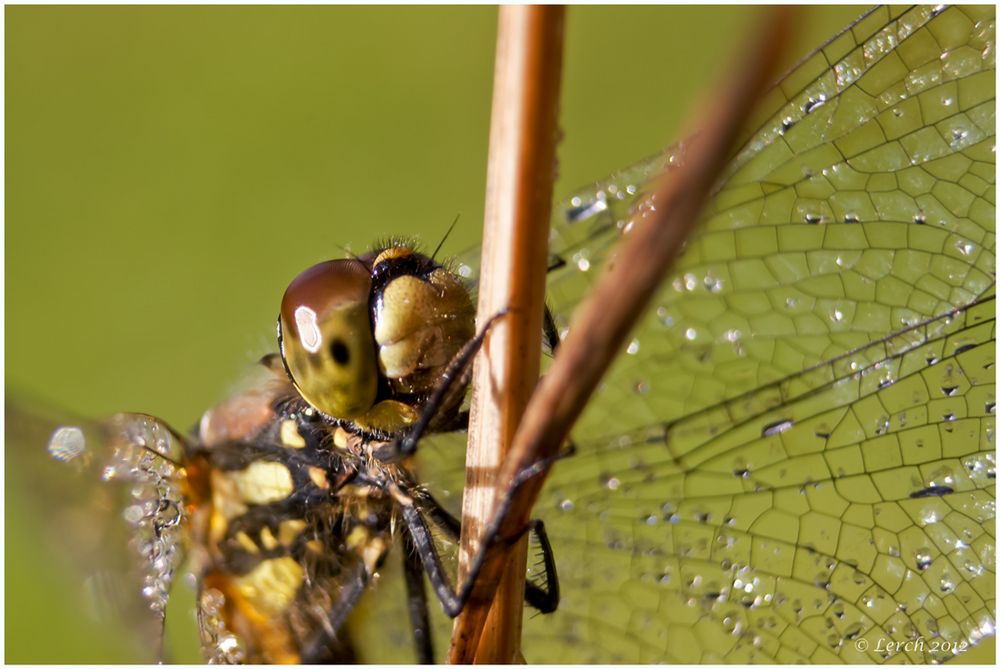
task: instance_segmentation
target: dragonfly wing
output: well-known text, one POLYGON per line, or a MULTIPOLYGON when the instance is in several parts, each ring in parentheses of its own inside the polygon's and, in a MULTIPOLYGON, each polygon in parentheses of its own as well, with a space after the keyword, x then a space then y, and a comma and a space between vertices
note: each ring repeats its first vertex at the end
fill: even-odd
POLYGON ((991 298, 968 309, 892 337, 815 368, 670 423, 651 426, 594 443, 581 442, 577 457, 559 464, 536 512, 545 519, 556 553, 564 597, 558 613, 533 619, 526 626, 525 647, 533 661, 626 662, 881 662, 897 654, 885 651, 887 642, 926 639, 928 644, 905 653, 907 661, 943 660, 960 653, 993 630, 995 609, 993 417, 994 387, 994 304, 991 298))
MULTIPOLYGON (((876 8, 807 59, 775 88, 727 171, 696 233, 622 356, 599 388, 575 431, 580 456, 557 464, 539 513, 549 525, 564 590, 559 613, 526 622, 525 654, 529 661, 885 661, 904 653, 878 651, 876 640, 927 640, 904 657, 919 661, 947 659, 994 630, 993 376, 995 163, 994 8, 876 8)), ((548 301, 561 330, 624 229, 628 214, 661 164, 684 159, 682 148, 638 165, 570 201, 554 225, 552 249, 560 261, 550 275, 548 301)))
POLYGON ((184 514, 176 461, 181 452, 180 438, 164 423, 144 414, 120 414, 103 423, 57 419, 8 401, 6 408, 8 427, 8 455, 18 471, 35 473, 31 476, 36 517, 45 517, 41 530, 52 554, 63 558, 67 573, 83 576, 80 597, 85 615, 96 622, 126 622, 147 661, 159 659, 164 617, 173 575, 184 556, 180 525, 184 514))

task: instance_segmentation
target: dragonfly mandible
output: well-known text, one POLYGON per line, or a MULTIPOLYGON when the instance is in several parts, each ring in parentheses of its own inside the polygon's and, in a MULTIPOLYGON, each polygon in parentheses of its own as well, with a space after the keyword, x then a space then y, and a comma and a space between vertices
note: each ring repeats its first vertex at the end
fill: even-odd
MULTIPOLYGON (((611 401, 605 405, 619 419, 624 415, 637 430, 627 434, 615 428, 612 435, 590 426, 611 425, 595 413, 582 424, 592 448, 583 450, 580 458, 560 465, 551 486, 549 515, 573 526, 581 516, 611 518, 621 511, 621 525, 593 526, 594 534, 584 537, 585 545, 603 560, 598 571, 569 557, 569 579, 591 579, 578 581, 577 593, 588 597, 586 604, 564 606, 570 617, 561 619, 554 630, 544 630, 545 619, 536 621, 543 629, 533 632, 533 622, 528 622, 526 648, 530 654, 531 637, 563 640, 552 652, 564 652, 567 647, 579 648, 582 660, 630 658, 647 661, 665 656, 670 659, 716 659, 711 653, 718 653, 721 660, 760 657, 820 659, 834 656, 849 659, 850 641, 861 638, 873 628, 865 626, 864 610, 857 602, 829 601, 835 584, 839 589, 845 568, 856 589, 866 586, 858 597, 871 597, 871 607, 881 614, 887 603, 884 583, 858 582, 862 564, 852 565, 824 544, 833 529, 830 519, 816 515, 816 508, 832 508, 831 489, 838 489, 830 479, 840 474, 827 463, 826 477, 812 473, 826 449, 814 441, 828 443, 844 420, 829 417, 826 425, 811 425, 812 457, 798 461, 782 450, 784 443, 806 430, 805 416, 813 416, 818 408, 833 412, 844 404, 821 404, 809 407, 807 401, 827 396, 838 402, 857 400, 846 389, 857 375, 859 387, 874 382, 867 397, 879 398, 901 386, 910 390, 914 382, 902 383, 903 369, 911 380, 960 353, 968 358, 993 332, 970 335, 986 337, 924 356, 922 367, 916 354, 906 357, 906 351, 920 343, 953 343, 970 336, 965 317, 976 310, 961 311, 939 321, 941 329, 932 328, 931 316, 945 316, 948 297, 939 297, 928 313, 909 324, 892 325, 878 337, 876 329, 884 320, 880 314, 858 309, 850 291, 838 301, 831 295, 816 296, 801 288, 798 292, 785 289, 786 282, 811 280, 811 290, 833 290, 828 286, 821 286, 824 273, 836 276, 853 276, 860 285, 873 278, 861 270, 878 269, 878 254, 865 254, 872 242, 862 233, 838 232, 849 248, 830 250, 810 232, 803 232, 802 248, 794 253, 808 257, 801 261, 752 233, 756 200, 734 200, 747 206, 722 206, 711 220, 705 240, 717 232, 720 239, 727 236, 727 225, 744 225, 749 234, 732 234, 732 242, 695 241, 685 259, 692 269, 685 272, 683 263, 676 280, 665 290, 666 297, 637 335, 603 394, 611 401), (756 534, 743 524, 747 518, 742 509, 725 505, 736 493, 759 502, 769 497, 774 506, 761 505, 760 516, 784 516, 785 524, 766 517, 756 534), (744 320, 756 316, 752 326, 739 324, 711 310, 735 302, 732 291, 747 284, 744 320), (663 645, 667 637, 689 641, 679 647, 693 653, 711 647, 709 655, 672 657, 663 645), (665 607, 664 601, 680 605, 675 610, 708 622, 696 624, 694 619, 684 618, 666 623, 654 614, 665 607), (727 491, 712 500, 703 500, 691 491, 714 484, 727 491), (790 328, 802 344, 779 356, 774 351, 790 335, 782 328, 790 328), (816 529, 817 536, 796 534, 792 539, 784 534, 796 512, 803 531, 816 529), (783 309, 791 325, 767 319, 752 310, 783 309), (622 610, 625 596, 646 599, 649 610, 622 610), (757 271, 764 261, 759 258, 771 259, 771 285, 757 285, 766 272, 757 271), (594 625, 596 613, 615 616, 621 627, 594 625), (664 527, 669 532, 674 557, 662 555, 664 527), (774 452, 784 453, 785 470, 778 461, 769 473, 765 465, 777 457, 774 452), (752 558, 763 550, 774 562, 766 567, 752 558), (754 607, 757 596, 766 598, 770 593, 769 611, 754 607), (801 338, 794 326, 812 325, 811 337, 801 338), (738 580, 747 598, 737 605, 734 592, 738 580), (776 585, 782 576, 794 585, 783 592, 776 585), (659 365, 655 376, 644 373, 652 359, 659 365), (663 588, 660 598, 648 595, 654 583, 663 588), (668 490, 654 488, 651 482, 661 480, 668 490), (802 370, 813 366, 815 376, 801 375, 802 370), (630 388, 627 402, 615 396, 630 388), (592 580, 597 572, 607 580, 596 584, 592 580), (798 638, 786 629, 791 626, 802 631, 798 638), (616 559, 623 565, 621 569, 608 568, 616 559), (651 339, 645 332, 668 332, 651 339), (753 296, 762 297, 766 306, 749 299, 753 296), (670 379, 685 379, 684 384, 663 382, 670 379), (837 323, 844 324, 841 332, 831 332, 837 323), (565 490, 566 481, 574 483, 570 494, 565 490), (765 332, 772 328, 770 337, 752 335, 765 332), (775 477, 788 485, 775 486, 775 477), (704 249, 708 255, 699 257, 698 249, 704 249), (726 373, 725 385, 717 378, 726 373), (901 336, 885 338, 898 330, 901 336), (785 528, 768 533, 772 526, 785 528), (858 357, 845 355, 859 350, 858 357), (601 435, 615 439, 595 439, 601 435), (713 459, 698 459, 711 454, 713 459)), ((633 200, 629 185, 641 188, 648 169, 642 165, 633 172, 589 192, 569 206, 573 226, 564 226, 554 249, 566 263, 566 279, 554 279, 552 297, 554 312, 564 317, 585 286, 585 279, 599 264, 607 245, 594 242, 599 234, 614 236, 621 213, 633 200)), ((836 223, 844 230, 869 230, 872 220, 861 202, 837 201, 816 191, 800 209, 802 230, 833 230, 836 223)), ((871 533, 878 549, 873 559, 894 575, 900 563, 913 574, 940 577, 940 583, 951 582, 957 593, 942 600, 951 603, 959 601, 957 576, 930 571, 948 569, 945 561, 928 546, 910 546, 915 565, 908 567, 902 556, 902 546, 892 544, 890 537, 871 533)), ((938 472, 916 466, 916 472, 943 476, 903 492, 905 506, 936 516, 943 513, 943 505, 971 492, 949 484, 959 475, 954 469, 938 472)), ((839 97, 825 89, 811 93, 795 106, 802 112, 781 117, 782 137, 812 137, 809 123, 832 124, 826 113, 838 107, 839 97)), ((863 437, 857 446, 864 473, 870 460, 877 462, 879 457, 863 448, 877 436, 892 439, 906 411, 890 413, 867 408, 858 411, 855 438, 863 437), (868 435, 868 429, 883 431, 868 435)), ((992 228, 986 228, 986 238, 957 240, 951 248, 965 258, 976 251, 967 280, 992 279, 992 228), (964 254, 965 242, 974 246, 964 254)), ((803 170, 816 168, 816 173, 805 177, 803 188, 818 188, 822 164, 806 161, 789 168, 791 176, 802 179, 803 170)), ((936 388, 955 388, 951 394, 963 397, 968 389, 981 393, 980 384, 962 384, 943 379, 936 388)), ((866 47, 876 53, 885 39, 890 59, 898 52, 891 35, 875 32, 876 39, 866 47)), ((976 138, 968 125, 969 136, 955 139, 963 152, 967 147, 961 142, 979 139, 969 147, 993 140, 991 135, 976 138)), ((942 247, 935 257, 945 273, 954 269, 942 247)), ((858 457, 852 457, 841 463, 846 477, 858 466, 858 457)), ((858 77, 865 67, 849 62, 843 74, 858 77)), ((916 211, 907 223, 933 229, 916 211)), ((969 171, 990 188, 989 172, 969 171)), ((989 501, 979 502, 973 494, 972 510, 989 509, 989 501)), ((992 307, 987 304, 985 318, 979 310, 980 323, 992 321, 992 307)), ((917 408, 907 413, 911 426, 920 421, 917 408)), ((549 649, 540 641, 537 660, 544 659, 549 649)), ((879 294, 895 299, 891 287, 884 287, 879 294)), ((900 613, 905 620, 910 608, 888 615, 881 623, 900 613)), ((921 632, 934 630, 917 626, 928 621, 918 618, 914 628, 921 632)), ((971 473, 962 483, 980 485, 971 473)), ((953 422, 969 417, 952 410, 953 422)), ((898 473, 901 462, 888 467, 889 473, 898 473)), ((893 275, 891 271, 881 277, 888 286, 893 275)), ((746 164, 751 173, 755 163, 752 154, 746 164)), ((788 210, 780 203, 766 212, 788 210)), ((933 185, 950 182, 935 175, 933 185)), ((924 591, 917 589, 910 593, 919 600, 924 591)), ((862 537, 855 537, 856 545, 861 553, 862 537)), ((566 585, 567 598, 572 598, 572 585, 566 585)), ((905 108, 897 118, 910 119, 905 108)), ((880 28, 878 14, 871 25, 880 28)), ((873 208, 877 215, 890 210, 873 208)), ((951 376, 962 376, 953 366, 951 376)), ((860 191, 877 189, 866 184, 860 191)), ((976 357, 972 363, 989 363, 976 357)), ((989 472, 988 463, 978 473, 989 472)), ((602 411, 599 399, 594 412, 602 411)), ((914 36, 929 34, 918 29, 914 36)), ((989 407, 988 393, 982 406, 989 407)), ((861 287, 844 284, 841 289, 861 287)), ((992 40, 992 32, 981 40, 992 40)), ((964 74, 956 82, 968 80, 964 74)), ((859 49, 866 56, 864 43, 859 49)), ((950 627, 944 634, 955 634, 950 627)), ((974 93, 980 89, 971 84, 974 93)))

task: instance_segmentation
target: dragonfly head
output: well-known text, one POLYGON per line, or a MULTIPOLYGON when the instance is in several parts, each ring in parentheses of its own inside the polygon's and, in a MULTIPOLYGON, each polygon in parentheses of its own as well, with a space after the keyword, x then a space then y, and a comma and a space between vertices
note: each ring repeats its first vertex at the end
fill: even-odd
POLYGON ((370 269, 356 258, 323 262, 304 271, 291 282, 282 299, 279 321, 279 339, 281 356, 294 384, 304 399, 321 412, 336 418, 348 419, 363 415, 372 407, 377 395, 379 376, 369 308, 372 281, 370 269))
MULTIPOLYGON (((475 333, 475 314, 468 290, 455 274, 406 245, 393 244, 354 259, 328 261, 307 269, 292 281, 283 298, 279 320, 279 344, 284 365, 301 396, 323 414, 378 433, 398 433, 417 419, 423 403, 438 386, 450 362, 475 333)), ((462 393, 451 393, 445 406, 437 407, 444 415, 456 409, 462 393)))

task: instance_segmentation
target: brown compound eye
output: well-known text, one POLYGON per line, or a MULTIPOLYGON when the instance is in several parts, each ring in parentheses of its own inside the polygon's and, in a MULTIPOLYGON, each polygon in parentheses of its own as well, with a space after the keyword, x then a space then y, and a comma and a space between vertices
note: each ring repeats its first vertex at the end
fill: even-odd
POLYGON ((334 260, 322 263, 305 270, 291 282, 282 300, 279 322, 282 357, 300 394, 316 409, 335 418, 352 418, 362 415, 370 409, 376 397, 378 384, 378 368, 369 312, 371 277, 368 267, 358 260, 334 260))

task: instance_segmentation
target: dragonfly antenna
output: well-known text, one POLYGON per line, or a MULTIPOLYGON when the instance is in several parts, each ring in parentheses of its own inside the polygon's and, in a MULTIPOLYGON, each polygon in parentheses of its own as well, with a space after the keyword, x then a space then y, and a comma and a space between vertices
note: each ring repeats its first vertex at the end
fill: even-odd
POLYGON ((352 259, 356 260, 360 260, 359 256, 343 245, 337 244, 336 247, 344 254, 352 259))
POLYGON ((455 217, 431 255, 431 259, 435 260, 438 253, 451 234, 460 218, 461 214, 456 214, 455 217))

